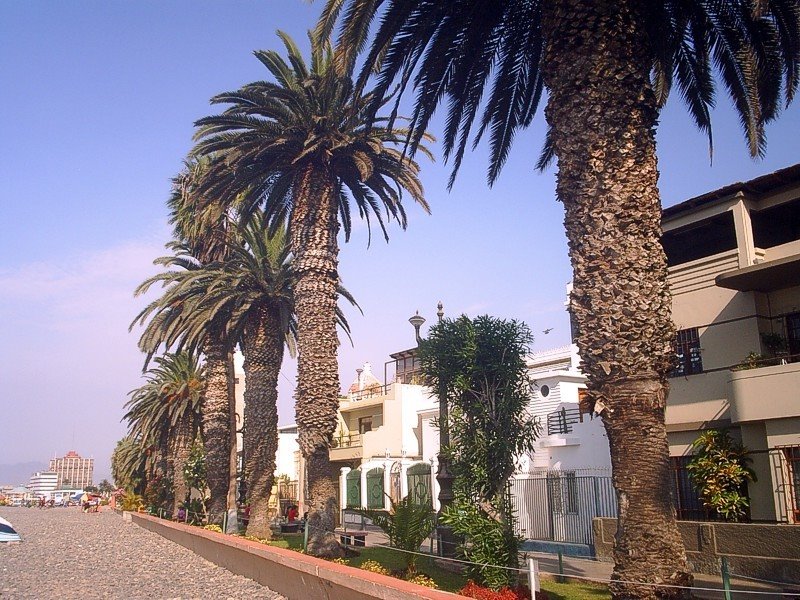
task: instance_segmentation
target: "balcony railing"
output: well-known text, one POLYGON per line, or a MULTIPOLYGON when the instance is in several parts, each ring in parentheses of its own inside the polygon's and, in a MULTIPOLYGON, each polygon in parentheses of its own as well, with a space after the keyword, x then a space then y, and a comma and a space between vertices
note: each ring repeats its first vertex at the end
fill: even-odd
POLYGON ((359 401, 388 394, 391 384, 379 386, 377 385, 359 391, 350 393, 347 398, 351 401, 359 401))
POLYGON ((362 437, 360 433, 351 432, 353 433, 342 434, 334 436, 332 443, 332 448, 347 448, 362 447, 362 437))
POLYGON ((582 421, 580 408, 563 408, 547 415, 547 427, 548 435, 565 434, 570 433, 574 424, 582 421))

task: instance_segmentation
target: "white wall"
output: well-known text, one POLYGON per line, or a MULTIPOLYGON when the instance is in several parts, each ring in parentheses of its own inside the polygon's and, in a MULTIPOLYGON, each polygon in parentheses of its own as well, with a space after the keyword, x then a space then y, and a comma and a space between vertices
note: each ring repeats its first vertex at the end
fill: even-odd
POLYGON ((299 475, 297 467, 297 462, 296 458, 299 451, 299 446, 297 440, 298 436, 296 429, 289 432, 283 432, 279 430, 278 443, 278 448, 276 454, 276 463, 275 476, 288 475, 292 481, 298 480, 299 475))

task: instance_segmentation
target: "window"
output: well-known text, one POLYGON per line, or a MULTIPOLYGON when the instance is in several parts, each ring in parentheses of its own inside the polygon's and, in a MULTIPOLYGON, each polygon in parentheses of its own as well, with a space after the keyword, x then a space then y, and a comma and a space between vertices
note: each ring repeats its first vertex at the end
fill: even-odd
POLYGON ((548 397, 550 392, 550 389, 548 385, 543 385, 540 390, 542 397, 548 397))
POLYGON ((698 491, 690 479, 687 467, 693 456, 676 456, 670 458, 672 470, 673 500, 679 520, 712 520, 712 513, 703 504, 698 491))
POLYGON ((358 419, 359 434, 363 434, 367 432, 372 431, 372 415, 367 417, 362 417, 358 419))
POLYGON ((677 331, 674 344, 676 359, 676 363, 671 375, 672 377, 684 376, 702 373, 703 369, 701 351, 698 330, 697 328, 690 328, 677 331))

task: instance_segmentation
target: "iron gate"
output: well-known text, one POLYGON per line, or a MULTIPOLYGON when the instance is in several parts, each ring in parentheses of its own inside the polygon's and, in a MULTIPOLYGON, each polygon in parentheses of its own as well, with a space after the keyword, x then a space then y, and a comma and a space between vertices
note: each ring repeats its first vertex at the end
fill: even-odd
POLYGON ((384 508, 384 480, 383 476, 384 468, 378 467, 368 471, 366 476, 367 496, 367 508, 372 509, 380 509, 384 508))
POLYGON ((512 498, 517 515, 517 534, 526 539, 593 545, 592 519, 596 517, 617 517, 616 497, 610 477, 594 476, 579 476, 569 471, 550 471, 545 474, 512 480, 511 485, 512 498))
POLYGON ((347 473, 346 478, 346 508, 356 508, 361 506, 360 477, 361 473, 360 469, 355 469, 347 473))
POLYGON ((407 471, 408 489, 408 493, 413 504, 422 505, 431 505, 432 500, 431 495, 431 465, 427 463, 418 463, 411 466, 407 471))

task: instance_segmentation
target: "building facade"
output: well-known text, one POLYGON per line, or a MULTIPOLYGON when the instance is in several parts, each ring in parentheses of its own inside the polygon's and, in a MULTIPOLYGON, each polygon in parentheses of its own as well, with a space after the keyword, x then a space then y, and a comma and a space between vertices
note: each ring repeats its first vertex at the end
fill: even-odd
POLYGON ((65 456, 58 458, 54 458, 50 460, 49 471, 57 474, 58 478, 57 488, 62 489, 84 489, 85 487, 93 485, 93 478, 94 458, 83 458, 71 449, 65 456))
POLYGON ((677 362, 671 379, 666 418, 675 477, 679 518, 702 518, 704 509, 697 504, 684 470, 699 430, 724 427, 750 450, 751 465, 758 478, 747 485, 751 502, 750 517, 755 521, 800 523, 800 295, 800 164, 747 182, 733 184, 663 210, 663 242, 668 259, 670 285, 673 297, 673 319, 678 331, 675 343, 677 362))
POLYGON ((435 468, 435 450, 424 445, 423 440, 431 437, 428 415, 435 413, 436 401, 427 388, 418 383, 418 363, 415 357, 415 349, 394 353, 384 367, 384 379, 392 381, 383 385, 373 373, 369 362, 357 370, 357 374, 346 395, 340 399, 337 427, 330 452, 330 461, 340 466, 340 506, 347 507, 390 508, 390 499, 398 500, 413 492, 420 502, 438 502, 438 491, 430 475, 435 468))
POLYGON ((58 487, 59 476, 57 472, 49 471, 37 472, 31 476, 28 487, 37 497, 41 496, 45 496, 49 498, 50 493, 56 490, 58 487))

